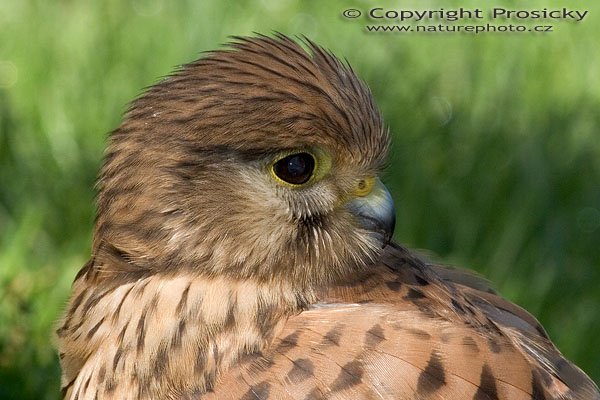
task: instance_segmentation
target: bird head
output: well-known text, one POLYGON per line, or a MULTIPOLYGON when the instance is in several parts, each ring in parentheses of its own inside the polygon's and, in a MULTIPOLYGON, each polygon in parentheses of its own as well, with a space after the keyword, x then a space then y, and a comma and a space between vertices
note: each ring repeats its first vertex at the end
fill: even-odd
POLYGON ((111 136, 99 182, 98 209, 93 248, 97 266, 106 265, 106 273, 131 275, 186 270, 200 274, 264 280, 282 279, 303 286, 317 285, 337 280, 372 263, 390 238, 394 223, 394 208, 390 195, 377 176, 385 163, 390 137, 369 91, 348 65, 308 40, 302 45, 282 35, 275 37, 238 38, 225 49, 209 53, 202 58, 184 66, 152 87, 132 104, 122 123, 111 136))

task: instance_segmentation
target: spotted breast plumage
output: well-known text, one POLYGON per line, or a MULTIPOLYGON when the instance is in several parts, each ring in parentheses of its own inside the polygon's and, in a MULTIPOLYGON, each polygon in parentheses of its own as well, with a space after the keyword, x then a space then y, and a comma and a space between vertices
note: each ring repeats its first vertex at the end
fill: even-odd
POLYGON ((395 223, 392 197, 377 176, 385 165, 390 137, 367 86, 357 78, 350 66, 306 39, 303 45, 279 33, 273 37, 236 38, 227 48, 212 52, 166 77, 133 102, 121 125, 111 135, 98 185, 98 207, 91 258, 76 277, 67 309, 56 330, 62 369, 62 392, 65 399, 600 399, 597 386, 558 351, 534 317, 496 294, 484 280, 469 272, 432 264, 390 239, 395 223))

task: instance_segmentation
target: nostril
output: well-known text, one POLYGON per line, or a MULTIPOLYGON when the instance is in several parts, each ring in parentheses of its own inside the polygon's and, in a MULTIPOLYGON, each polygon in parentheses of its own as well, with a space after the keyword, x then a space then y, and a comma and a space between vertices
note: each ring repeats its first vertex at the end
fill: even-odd
POLYGON ((354 194, 357 196, 362 197, 366 196, 370 194, 374 186, 375 182, 375 178, 364 178, 359 180, 358 180, 356 188, 354 194))

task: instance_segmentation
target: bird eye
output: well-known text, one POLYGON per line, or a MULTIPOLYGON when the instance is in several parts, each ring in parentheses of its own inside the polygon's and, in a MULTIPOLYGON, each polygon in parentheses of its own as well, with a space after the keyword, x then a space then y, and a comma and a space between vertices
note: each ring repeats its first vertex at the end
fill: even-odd
POLYGON ((300 185, 309 181, 313 174, 315 166, 315 159, 311 154, 304 152, 298 153, 287 156, 277 161, 273 166, 273 172, 277 177, 287 183, 295 185, 300 185))

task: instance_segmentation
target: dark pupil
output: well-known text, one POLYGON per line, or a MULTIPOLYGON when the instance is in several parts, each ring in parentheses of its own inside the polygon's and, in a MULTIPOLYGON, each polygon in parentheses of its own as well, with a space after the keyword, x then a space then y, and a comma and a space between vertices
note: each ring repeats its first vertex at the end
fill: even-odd
POLYGON ((274 171, 277 176, 286 182, 293 184, 302 184, 307 182, 310 178, 314 169, 314 159, 309 153, 299 153, 291 155, 280 160, 274 165, 274 171))

